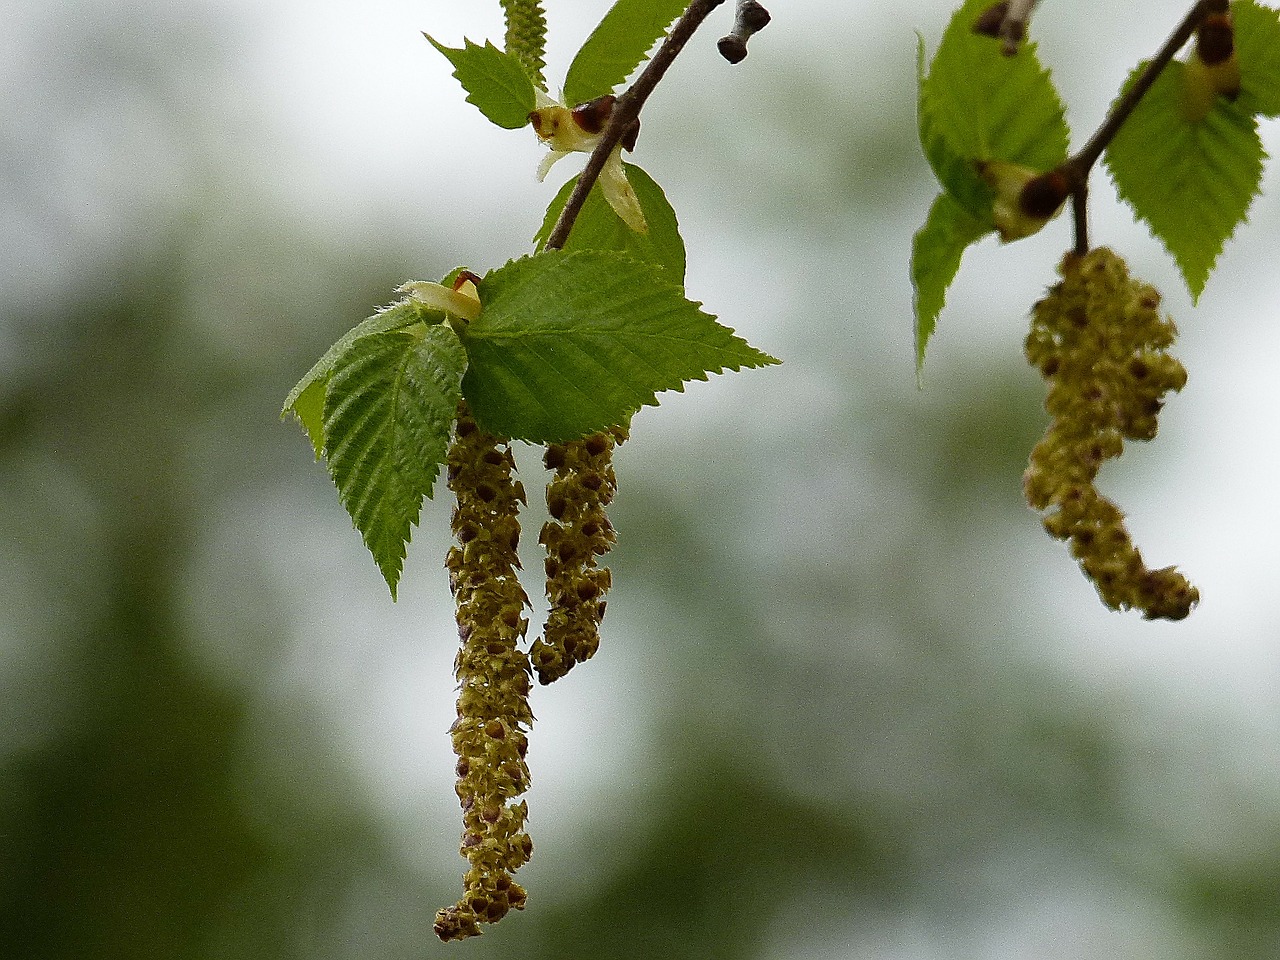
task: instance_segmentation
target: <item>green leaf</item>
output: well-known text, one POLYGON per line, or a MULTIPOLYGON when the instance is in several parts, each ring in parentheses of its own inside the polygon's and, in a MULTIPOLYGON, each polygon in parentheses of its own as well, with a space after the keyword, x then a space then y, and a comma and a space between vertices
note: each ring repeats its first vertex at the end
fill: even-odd
POLYGON ((324 403, 324 437, 329 469, 343 502, 395 596, 411 526, 418 522, 423 496, 429 496, 446 453, 451 426, 455 417, 467 358, 456 335, 448 325, 438 324, 411 331, 392 331, 361 337, 343 354, 333 370, 324 403))
POLYGON ((1248 0, 1238 0, 1231 6, 1235 28, 1235 50, 1241 73, 1241 91, 1236 103, 1244 112, 1271 117, 1280 116, 1280 12, 1248 0))
POLYGON ((586 102, 608 93, 625 80, 646 57, 674 20, 684 12, 690 0, 617 0, 578 52, 570 65, 563 88, 564 102, 570 106, 586 102))
POLYGON ((991 192, 974 168, 977 161, 999 160, 1024 166, 1039 172, 1049 171, 1066 159, 1069 135, 1061 102, 1047 70, 1037 60, 1035 43, 1023 43, 1015 57, 1002 56, 998 41, 972 32, 972 24, 989 4, 988 0, 968 0, 952 19, 925 76, 923 39, 918 44, 919 99, 918 104, 919 135, 924 152, 942 187, 974 217, 991 223, 991 192))
POLYGON ((945 302, 946 291, 957 273, 964 251, 968 246, 990 233, 992 228, 971 216, 966 209, 948 194, 944 193, 937 197, 930 210, 924 226, 914 235, 911 268, 914 291, 915 329, 915 344, 917 379, 921 376, 927 343, 934 331, 937 318, 945 302))
POLYGON ((488 275, 479 286, 483 308, 480 318, 460 331, 469 361, 462 392, 479 422, 493 434, 536 442, 562 442, 623 423, 642 405, 657 403, 656 392, 682 389, 684 381, 708 379, 706 374, 776 363, 697 308, 661 268, 607 250, 548 251, 508 263, 488 275))
POLYGON ((528 114, 535 109, 536 102, 533 84, 528 74, 517 58, 504 53, 487 41, 483 47, 464 39, 464 48, 447 48, 425 33, 426 39, 454 65, 454 75, 468 93, 467 100, 477 106, 492 123, 507 129, 517 129, 528 124, 528 114))
MULTIPOLYGON (((627 176, 639 200, 649 227, 648 234, 637 233, 625 224, 605 199, 598 183, 593 187, 570 233, 565 250, 591 249, 615 251, 666 269, 668 279, 683 285, 685 270, 685 250, 674 211, 661 188, 641 167, 624 163, 627 176)), ((578 179, 574 177, 564 185, 549 206, 542 226, 533 238, 538 250, 543 248, 578 179)))
POLYGON ((926 96, 927 90, 924 68, 925 54, 924 39, 918 35, 917 64, 918 92, 918 133, 923 152, 944 192, 973 216, 994 223, 992 213, 994 192, 978 173, 974 159, 963 156, 954 149, 943 134, 933 112, 935 108, 926 96))
MULTIPOLYGON (((1210 113, 1197 123, 1188 122, 1182 108, 1183 63, 1174 61, 1164 70, 1105 151, 1105 161, 1118 192, 1161 241, 1178 264, 1193 298, 1197 300, 1224 244, 1247 213, 1260 184, 1264 154, 1254 119, 1238 106, 1219 97, 1210 113)), ((1131 84, 1145 65, 1138 65, 1125 85, 1131 84)))
POLYGON ((308 432, 317 460, 321 457, 323 450, 323 412, 326 387, 335 366, 356 340, 371 335, 401 329, 420 322, 438 323, 444 317, 440 313, 430 311, 411 301, 403 301, 384 309, 354 327, 333 344, 292 389, 286 399, 281 414, 282 418, 293 412, 308 432))

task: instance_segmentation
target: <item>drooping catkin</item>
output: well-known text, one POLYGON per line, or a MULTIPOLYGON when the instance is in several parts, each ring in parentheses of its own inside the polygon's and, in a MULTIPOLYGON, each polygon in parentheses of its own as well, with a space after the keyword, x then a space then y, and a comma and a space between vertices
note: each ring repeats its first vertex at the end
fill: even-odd
POLYGON ((539 88, 546 89, 544 52, 547 27, 544 10, 538 0, 500 0, 506 20, 505 44, 506 52, 516 57, 539 88))
POLYGON ((606 608, 605 595, 612 585, 610 569, 597 566, 597 558, 609 553, 617 537, 605 511, 618 487, 612 463, 612 449, 628 437, 626 427, 616 427, 580 440, 548 446, 543 463, 556 472, 547 487, 546 497, 551 519, 544 524, 539 540, 545 549, 546 591, 550 606, 542 636, 533 643, 529 654, 540 683, 547 684, 563 676, 576 664, 591 658, 599 647, 599 630, 606 608))
POLYGON ((1197 590, 1173 566, 1150 571, 1129 536, 1121 510, 1098 492, 1094 481, 1103 462, 1121 454, 1125 439, 1150 440, 1157 434, 1157 418, 1166 392, 1180 390, 1186 382, 1185 368, 1167 352, 1177 333, 1171 318, 1160 316, 1158 291, 1130 277, 1124 261, 1108 248, 1098 248, 1085 255, 1067 254, 1059 268, 1062 278, 1034 308, 1025 353, 1050 384, 1045 406, 1054 419, 1033 452, 1023 481, 1027 500, 1034 509, 1048 512, 1042 523, 1051 535, 1066 542, 1107 606, 1115 610, 1137 608, 1148 618, 1183 619, 1200 598, 1197 590))
POLYGON ((479 428, 463 402, 447 457, 448 483, 457 500, 451 524, 456 541, 445 559, 455 600, 461 646, 454 665, 459 687, 457 718, 450 731, 458 759, 456 790, 464 813, 460 852, 468 861, 462 898, 437 913, 434 932, 444 941, 480 934, 479 924, 497 922, 512 908, 523 909, 527 893, 510 877, 531 855, 532 843, 524 828, 528 804, 514 801, 529 786, 526 733, 533 720, 528 701, 531 684, 529 659, 519 647, 529 624, 524 614, 528 599, 518 580, 519 506, 526 502, 522 485, 513 478, 514 462, 508 445, 479 428))

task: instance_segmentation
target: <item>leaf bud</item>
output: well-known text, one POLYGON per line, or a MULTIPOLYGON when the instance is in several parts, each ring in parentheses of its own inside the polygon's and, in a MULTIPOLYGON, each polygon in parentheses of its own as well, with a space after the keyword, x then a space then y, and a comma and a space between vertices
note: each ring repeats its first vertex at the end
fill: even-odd
POLYGON ((1040 173, 1024 166, 1003 161, 978 161, 978 171, 984 180, 995 192, 992 211, 994 224, 1003 242, 1009 242, 1029 236, 1037 232, 1060 211, 1070 193, 1070 184, 1061 169, 1040 173))
POLYGON ((608 123, 617 99, 613 94, 606 94, 590 101, 574 106, 570 111, 572 118, 579 128, 588 134, 594 135, 602 132, 608 123))
POLYGON ((1182 104, 1184 115, 1189 122, 1198 123, 1210 113, 1218 97, 1234 100, 1239 94, 1241 87, 1241 71, 1235 52, 1233 20, 1229 11, 1207 13, 1196 30, 1196 43, 1183 71, 1183 91, 1182 104))

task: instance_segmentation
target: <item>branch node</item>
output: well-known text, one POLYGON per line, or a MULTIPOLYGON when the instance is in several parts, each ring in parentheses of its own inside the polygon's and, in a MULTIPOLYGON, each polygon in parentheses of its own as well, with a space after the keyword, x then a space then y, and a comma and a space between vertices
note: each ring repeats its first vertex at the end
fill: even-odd
POLYGON ((555 225, 542 248, 547 250, 562 249, 590 191, 599 178, 609 155, 617 144, 632 131, 645 102, 698 27, 723 0, 693 0, 628 90, 617 99, 610 117, 555 225))
POLYGON ((732 31, 718 41, 718 50, 729 63, 736 64, 745 59, 748 53, 747 44, 749 38, 762 29, 770 22, 771 16, 765 7, 756 0, 739 0, 732 31))

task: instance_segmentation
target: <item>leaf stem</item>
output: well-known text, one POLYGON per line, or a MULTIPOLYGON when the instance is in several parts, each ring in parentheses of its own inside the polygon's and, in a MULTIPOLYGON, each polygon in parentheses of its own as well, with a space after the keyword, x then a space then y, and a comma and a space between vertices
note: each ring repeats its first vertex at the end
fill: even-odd
POLYGON ((1075 220, 1075 253, 1082 255, 1088 252, 1087 203, 1087 180, 1091 169, 1164 69, 1192 35, 1204 16, 1219 4, 1221 0, 1197 0, 1183 20, 1134 82, 1121 96, 1098 129, 1090 138, 1081 150, 1067 160, 1060 168, 1072 185, 1073 213, 1075 220))
POLYGON ((608 124, 588 160, 544 246, 548 250, 562 248, 592 188, 599 177, 610 154, 627 130, 638 117, 643 105, 698 27, 723 0, 694 0, 672 28, 659 48, 629 89, 617 99, 608 124))

